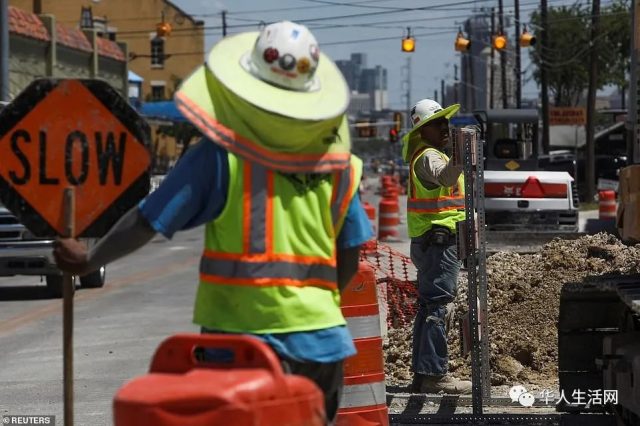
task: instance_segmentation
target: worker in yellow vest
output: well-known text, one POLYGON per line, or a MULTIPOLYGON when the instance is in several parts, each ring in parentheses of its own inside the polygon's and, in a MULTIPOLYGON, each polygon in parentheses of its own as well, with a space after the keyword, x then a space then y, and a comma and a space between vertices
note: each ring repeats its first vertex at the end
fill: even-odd
POLYGON ((279 356, 286 371, 310 377, 324 392, 328 422, 335 418, 341 394, 343 360, 356 352, 340 308, 340 293, 357 271, 360 245, 372 237, 371 226, 357 195, 363 162, 351 154, 346 110, 350 95, 344 78, 333 62, 320 52, 316 40, 306 27, 286 21, 266 26, 263 30, 226 37, 213 47, 204 64, 185 80, 174 99, 183 115, 202 132, 205 138, 188 150, 156 190, 127 214, 89 251, 77 240, 58 240, 53 251, 60 269, 81 275, 143 246, 158 232, 170 239, 174 232, 204 224, 204 243, 193 320, 205 332, 247 333, 265 340, 279 356))
POLYGON ((465 219, 464 186, 461 167, 454 164, 444 152, 449 142, 449 120, 459 109, 458 103, 445 108, 433 100, 425 99, 415 104, 411 110, 412 129, 403 138, 403 160, 409 164, 409 175, 407 193, 407 214, 408 232, 411 239, 410 252, 412 261, 417 268, 418 290, 418 309, 414 324, 412 366, 414 377, 412 388, 413 392, 461 394, 470 393, 472 382, 458 379, 448 373, 447 324, 453 316, 453 302, 456 292, 460 263, 457 257, 456 234, 456 223, 465 219))

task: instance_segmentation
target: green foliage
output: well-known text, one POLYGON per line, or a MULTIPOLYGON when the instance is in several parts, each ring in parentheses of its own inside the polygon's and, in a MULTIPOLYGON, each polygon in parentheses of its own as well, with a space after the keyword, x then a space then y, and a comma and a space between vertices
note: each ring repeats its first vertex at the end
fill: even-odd
MULTIPOLYGON (((547 67, 549 89, 555 106, 575 106, 579 104, 588 86, 590 61, 591 8, 578 4, 548 9, 548 27, 547 35, 548 45, 542 50, 540 41, 530 52, 531 61, 537 66, 532 77, 540 84, 540 75, 541 57, 546 61, 547 67)), ((607 85, 626 86, 625 76, 630 64, 630 47, 631 27, 630 0, 616 0, 600 10, 599 35, 595 43, 598 52, 597 67, 598 71, 597 78, 598 90, 607 85)), ((541 24, 539 10, 531 14, 531 22, 535 30, 537 41, 541 40, 541 24)))

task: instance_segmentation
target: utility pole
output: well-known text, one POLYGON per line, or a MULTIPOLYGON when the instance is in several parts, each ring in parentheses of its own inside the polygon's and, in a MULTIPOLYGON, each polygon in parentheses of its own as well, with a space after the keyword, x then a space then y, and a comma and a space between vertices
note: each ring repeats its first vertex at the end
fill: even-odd
MULTIPOLYGON (((495 88, 494 81, 494 71, 495 65, 494 60, 495 54, 495 50, 491 42, 491 49, 490 72, 490 97, 489 99, 490 109, 494 109, 494 86, 495 88)), ((491 36, 495 35, 495 9, 493 6, 491 9, 491 36)))
POLYGON ((587 116, 585 170, 585 175, 587 182, 587 200, 591 201, 595 195, 596 191, 595 160, 595 143, 594 139, 595 121, 595 105, 597 85, 597 56, 598 50, 596 44, 598 36, 599 28, 600 0, 593 0, 592 7, 592 16, 590 40, 590 70, 587 106, 587 116))
POLYGON ((458 65, 454 63, 454 103, 459 103, 458 88, 459 90, 458 79, 458 65))
POLYGON ((224 10, 222 12, 222 34, 224 38, 227 34, 227 27, 226 16, 227 12, 228 11, 224 10))
POLYGON ((515 35, 514 39, 515 55, 515 59, 516 63, 515 66, 516 88, 516 108, 520 109, 521 107, 522 96, 521 89, 521 50, 519 41, 520 35, 520 21, 519 0, 514 0, 515 15, 515 35))
POLYGON ((5 101, 9 101, 10 96, 9 85, 9 35, 8 12, 8 0, 0 0, 0 100, 5 101))
MULTIPOLYGON (((437 103, 438 101, 438 90, 436 89, 434 89, 434 98, 433 98, 437 103)), ((442 105, 442 100, 440 102, 442 105)))
POLYGON ((638 92, 640 89, 640 0, 635 0, 632 4, 632 29, 634 29, 631 39, 631 66, 628 109, 627 119, 628 157, 630 163, 640 163, 640 95, 638 92))
POLYGON ((541 0, 541 29, 540 31, 541 37, 539 49, 540 71, 541 86, 542 134, 542 149, 543 153, 548 153, 550 149, 549 118, 549 102, 548 91, 547 68, 547 63, 545 51, 548 45, 548 38, 547 0, 541 0))
MULTIPOLYGON (((500 52, 501 72, 502 99, 503 107, 504 109, 508 108, 507 88, 506 75, 506 49, 502 49, 500 52)), ((499 0, 499 30, 501 34, 504 34, 504 25, 503 4, 503 0, 499 0)))
POLYGON ((441 79, 441 104, 443 107, 447 107, 445 105, 446 101, 445 88, 445 83, 444 79, 441 79))
POLYGON ((404 80, 402 80, 401 85, 402 88, 406 89, 403 96, 406 102, 406 118, 405 125, 408 130, 412 127, 410 109, 411 111, 411 56, 408 55, 406 65, 402 67, 402 70, 406 70, 404 77, 404 80))

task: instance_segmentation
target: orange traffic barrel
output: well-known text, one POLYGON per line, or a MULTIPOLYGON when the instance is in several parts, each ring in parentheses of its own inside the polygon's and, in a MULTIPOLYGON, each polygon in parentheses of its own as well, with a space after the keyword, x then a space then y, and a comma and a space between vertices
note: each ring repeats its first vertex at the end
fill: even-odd
POLYGON ((382 198, 379 205, 379 217, 378 236, 378 240, 395 239, 399 237, 399 233, 398 226, 400 222, 400 213, 399 204, 397 198, 382 198))
POLYGON ((365 201, 363 204, 364 209, 370 221, 373 231, 373 237, 363 245, 362 249, 364 253, 374 253, 377 247, 376 234, 376 214, 374 206, 365 201))
POLYGON ((616 218, 616 208, 617 208, 615 191, 611 190, 603 190, 599 192, 599 220, 610 220, 616 218))
POLYGON ((341 306, 342 312, 345 317, 357 351, 356 355, 345 360, 344 367, 344 388, 338 411, 336 422, 337 426, 389 426, 385 381, 383 347, 381 332, 381 321, 376 286, 376 279, 374 270, 364 262, 360 262, 358 272, 341 295, 341 306))
POLYGON ((245 335, 181 334, 169 337, 158 347, 152 361, 149 374, 133 379, 120 388, 113 399, 114 426, 136 426, 143 425, 166 426, 254 425, 268 426, 285 425, 325 425, 326 417, 322 391, 310 380, 301 376, 284 374, 279 360, 269 346, 257 338, 245 335))

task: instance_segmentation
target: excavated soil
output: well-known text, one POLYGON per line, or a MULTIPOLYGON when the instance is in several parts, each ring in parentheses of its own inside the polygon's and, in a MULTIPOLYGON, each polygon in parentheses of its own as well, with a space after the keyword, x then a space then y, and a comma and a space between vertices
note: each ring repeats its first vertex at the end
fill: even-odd
MULTIPOLYGON (((628 247, 611 235, 603 233, 574 240, 555 240, 543 246, 540 251, 534 254, 521 255, 509 252, 500 252, 487 259, 488 306, 489 310, 491 383, 495 386, 526 383, 535 387, 548 388, 557 388, 557 325, 561 287, 566 283, 579 282, 586 276, 613 273, 623 274, 640 272, 640 244, 628 247)), ((400 328, 390 329, 385 347, 387 380, 388 384, 405 385, 411 381, 411 324, 400 328)), ((467 278, 464 272, 459 277, 456 305, 456 327, 449 332, 450 371, 457 377, 467 378, 471 377, 470 356, 461 357, 458 321, 467 310, 467 278)))

